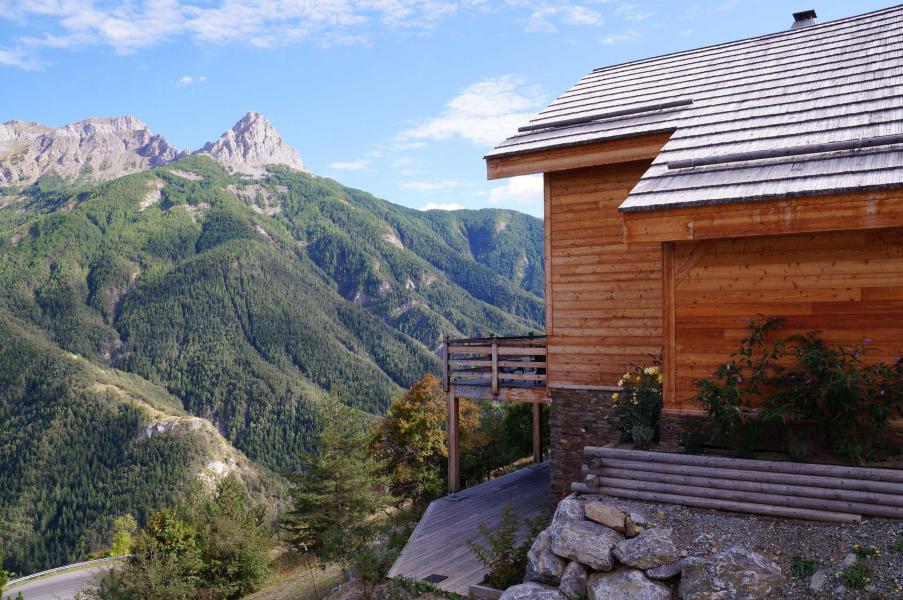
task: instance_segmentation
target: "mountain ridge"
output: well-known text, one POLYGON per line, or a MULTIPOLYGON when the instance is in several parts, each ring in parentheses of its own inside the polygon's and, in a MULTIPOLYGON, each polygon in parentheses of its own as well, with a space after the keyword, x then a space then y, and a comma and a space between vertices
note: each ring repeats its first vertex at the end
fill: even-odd
POLYGON ((298 151, 286 144, 272 124, 257 111, 249 111, 215 141, 208 142, 196 151, 180 150, 169 143, 163 135, 152 133, 147 125, 132 115, 87 118, 58 127, 53 127, 30 121, 11 120, 0 124, 0 186, 29 185, 46 176, 56 177, 66 183, 84 183, 108 181, 126 175, 163 166, 194 154, 207 154, 233 171, 252 177, 261 177, 269 165, 280 165, 300 171, 306 171, 298 151))

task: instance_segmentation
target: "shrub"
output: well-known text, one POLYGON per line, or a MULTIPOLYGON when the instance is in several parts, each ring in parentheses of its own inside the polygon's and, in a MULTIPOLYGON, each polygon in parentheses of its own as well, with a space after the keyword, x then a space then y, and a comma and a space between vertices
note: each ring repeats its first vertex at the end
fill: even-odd
POLYGON ((545 525, 547 518, 543 516, 523 521, 528 529, 528 534, 524 542, 518 542, 522 521, 510 506, 505 506, 501 525, 493 530, 482 524, 477 527, 487 542, 485 546, 468 541, 467 545, 471 552, 489 568, 488 583, 498 589, 505 589, 522 582, 526 567, 527 555, 534 540, 545 525))
POLYGON ((661 410, 663 405, 662 386, 663 377, 659 359, 651 367, 635 367, 617 383, 622 391, 612 394, 613 405, 612 416, 616 419, 621 441, 632 441, 637 448, 645 448, 659 439, 661 410))
POLYGON ((805 559, 799 556, 795 556, 792 560, 790 568, 792 575, 796 577, 808 577, 814 574, 817 568, 817 563, 815 560, 805 559))
POLYGON ((840 579, 844 586, 851 589, 862 589, 866 587, 870 581, 871 573, 871 569, 860 563, 858 563, 845 570, 840 574, 840 579))

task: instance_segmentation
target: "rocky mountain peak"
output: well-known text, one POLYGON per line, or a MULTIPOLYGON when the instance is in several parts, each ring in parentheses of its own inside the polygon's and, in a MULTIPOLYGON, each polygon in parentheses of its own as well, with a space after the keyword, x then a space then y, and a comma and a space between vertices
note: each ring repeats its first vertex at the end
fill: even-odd
POLYGON ((222 164, 239 172, 255 175, 263 174, 265 165, 283 165, 301 171, 306 171, 298 151, 286 144, 274 127, 264 116, 255 111, 249 111, 229 130, 223 133, 217 141, 207 143, 198 152, 210 155, 222 164))

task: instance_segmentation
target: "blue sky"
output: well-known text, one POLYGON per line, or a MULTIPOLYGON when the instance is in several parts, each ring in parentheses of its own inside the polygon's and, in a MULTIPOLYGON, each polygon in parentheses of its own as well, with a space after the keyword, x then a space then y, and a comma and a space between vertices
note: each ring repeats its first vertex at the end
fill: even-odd
POLYGON ((717 0, 712 2, 553 0, 138 0, 120 3, 83 0, 0 0, 0 122, 17 118, 58 125, 93 116, 133 114, 177 146, 195 149, 218 136, 250 109, 266 115, 312 171, 407 206, 457 208, 505 207, 541 215, 541 183, 535 176, 487 183, 482 154, 594 67, 787 29, 794 11, 815 8, 823 21, 890 6, 888 1, 782 0, 717 0))

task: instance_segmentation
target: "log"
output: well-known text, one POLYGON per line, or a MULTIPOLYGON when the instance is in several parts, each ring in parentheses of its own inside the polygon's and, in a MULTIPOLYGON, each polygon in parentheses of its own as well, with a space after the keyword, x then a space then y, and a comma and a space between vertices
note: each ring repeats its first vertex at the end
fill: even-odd
POLYGON ((733 501, 635 490, 603 486, 597 492, 607 495, 652 502, 673 504, 703 508, 758 514, 773 517, 792 518, 827 522, 844 523, 858 523, 862 518, 858 515, 825 511, 766 505, 747 502, 737 502, 733 501))
POLYGON ((900 483, 903 484, 903 469, 886 469, 819 464, 729 458, 728 457, 705 456, 601 447, 587 447, 583 450, 586 456, 685 465, 776 472, 803 475, 815 475, 900 483))
POLYGON ((615 478, 604 478, 601 488, 615 488, 637 490, 647 492, 689 496, 741 502, 750 502, 764 505, 806 509, 823 510, 832 512, 875 516, 898 519, 903 519, 903 508, 815 498, 723 489, 615 478))
POLYGON ((614 468, 602 468, 591 471, 587 468, 584 472, 606 479, 610 477, 682 485, 765 493, 782 494, 830 500, 838 500, 898 507, 903 511, 903 496, 851 490, 824 488, 808 486, 725 479, 710 477, 684 476, 614 468))
POLYGON ((780 483, 837 489, 857 490, 896 495, 903 495, 903 484, 888 482, 817 476, 810 476, 782 473, 673 464, 651 463, 632 460, 603 459, 603 466, 640 471, 682 475, 709 477, 770 483, 780 483))

